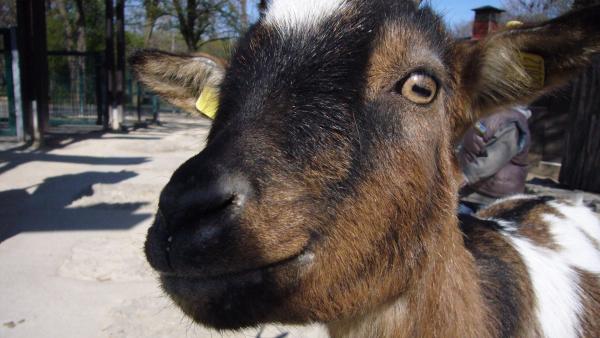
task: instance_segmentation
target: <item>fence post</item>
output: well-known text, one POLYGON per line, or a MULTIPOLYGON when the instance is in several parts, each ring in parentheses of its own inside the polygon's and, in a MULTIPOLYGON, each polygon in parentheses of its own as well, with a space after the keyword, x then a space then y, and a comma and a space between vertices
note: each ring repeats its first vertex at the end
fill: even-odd
POLYGON ((95 92, 96 110, 97 116, 96 125, 103 125, 103 114, 104 110, 103 99, 103 86, 104 82, 102 80, 102 66, 101 57, 99 53, 94 53, 95 83, 95 92))
POLYGON ((137 92, 136 96, 137 110, 137 114, 138 122, 141 122, 141 111, 142 95, 143 95, 142 91, 142 87, 139 81, 136 81, 136 86, 137 92))
POLYGON ((110 128, 115 129, 119 129, 118 120, 115 124, 114 104, 115 106, 114 97, 115 86, 114 71, 114 51, 113 8, 113 0, 106 0, 105 15, 105 39, 106 43, 105 50, 105 70, 106 90, 107 104, 105 118, 103 122, 106 129, 110 128))
POLYGON ((15 118, 15 125, 17 140, 21 142, 25 141, 25 137, 23 113, 23 104, 21 92, 21 81, 19 52, 17 42, 17 31, 16 27, 11 27, 9 31, 10 49, 12 66, 12 95, 14 104, 15 118))
POLYGON ((153 119, 153 123, 158 124, 159 122, 159 100, 157 95, 153 95, 152 98, 152 107, 153 119))
POLYGON ((116 0, 115 12, 116 22, 116 67, 115 76, 116 80, 115 93, 116 117, 118 120, 119 127, 121 127, 125 119, 124 99, 125 81, 125 42, 124 19, 124 4, 125 0, 116 0))
MULTIPOLYGON (((79 85, 78 83, 79 89, 79 113, 82 118, 84 116, 86 99, 85 84, 85 74, 82 68, 83 67, 78 67, 79 77, 79 85)), ((86 57, 85 55, 83 56, 77 56, 80 57, 84 57, 83 62, 85 62, 86 57)))
POLYGON ((18 41, 20 60, 22 98, 23 102, 23 115, 27 120, 27 124, 33 138, 33 142, 39 146, 43 145, 43 136, 49 123, 48 68, 46 29, 46 2, 34 0, 15 1, 17 5, 18 41), (37 109, 32 109, 34 101, 37 109), (31 119, 36 119, 36 123, 31 119), (32 114, 35 110, 36 114, 32 114))
POLYGON ((4 65, 5 83, 7 99, 8 117, 8 125, 10 132, 14 132, 15 124, 15 113, 14 100, 12 78, 11 72, 12 66, 12 61, 10 43, 10 32, 6 30, 0 28, 0 31, 3 37, 4 46, 4 65))

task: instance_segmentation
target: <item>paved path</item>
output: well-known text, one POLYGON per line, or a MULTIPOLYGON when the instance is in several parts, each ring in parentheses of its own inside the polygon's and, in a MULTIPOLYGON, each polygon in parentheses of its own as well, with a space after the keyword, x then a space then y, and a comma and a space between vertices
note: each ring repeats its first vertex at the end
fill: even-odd
MULTIPOLYGON (((218 333, 195 325, 180 313, 161 292, 142 252, 144 238, 156 207, 159 191, 177 166, 202 149, 209 125, 206 121, 165 115, 163 126, 137 130, 121 134, 86 133, 53 138, 52 147, 45 151, 20 150, 0 151, 0 337, 78 337, 325 337, 321 327, 296 328, 272 326, 235 333, 218 333)), ((9 148, 10 144, 1 144, 0 148, 9 148)))

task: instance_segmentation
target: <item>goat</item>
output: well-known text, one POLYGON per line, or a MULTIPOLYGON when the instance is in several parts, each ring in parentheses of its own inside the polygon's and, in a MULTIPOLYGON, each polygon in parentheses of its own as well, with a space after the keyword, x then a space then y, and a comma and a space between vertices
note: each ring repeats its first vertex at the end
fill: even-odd
MULTIPOLYGON (((180 308, 196 322, 219 329, 235 329, 271 322, 296 324, 323 322, 333 337, 600 337, 600 223, 593 213, 577 203, 534 196, 516 196, 495 203, 474 216, 458 219, 456 212, 460 173, 453 149, 463 132, 476 120, 506 105, 525 104, 561 85, 587 65, 592 54, 600 51, 600 6, 574 12, 541 24, 504 30, 472 45, 454 41, 430 8, 408 1, 386 0, 274 0, 263 17, 239 42, 220 86, 220 104, 204 150, 179 167, 161 193, 157 217, 147 236, 146 255, 151 265, 160 273, 161 286, 180 308), (541 86, 519 60, 525 52, 543 57, 546 71, 541 86)), ((130 60, 142 80, 174 103, 195 101, 203 87, 192 79, 206 68, 189 56, 139 51, 130 60), (175 62, 187 71, 173 76, 175 62)))

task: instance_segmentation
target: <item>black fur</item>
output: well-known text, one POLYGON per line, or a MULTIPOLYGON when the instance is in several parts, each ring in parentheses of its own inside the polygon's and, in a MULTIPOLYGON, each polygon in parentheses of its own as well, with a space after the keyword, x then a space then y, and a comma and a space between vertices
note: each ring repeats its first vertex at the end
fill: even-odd
POLYGON ((520 290, 516 282, 518 278, 511 264, 504 261, 499 258, 505 256, 496 254, 497 251, 515 250, 497 232, 503 228, 494 221, 485 220, 469 215, 459 215, 460 225, 463 232, 465 245, 474 257, 480 273, 482 291, 488 304, 496 318, 489 319, 500 323, 501 333, 499 337, 514 337, 518 334, 518 330, 522 323, 522 300, 523 290, 520 290))
POLYGON ((529 198, 521 200, 516 200, 519 204, 496 214, 494 218, 510 221, 516 224, 523 224, 523 220, 532 209, 536 207, 551 201, 555 200, 555 198, 551 196, 540 196, 533 198, 529 198))
MULTIPOLYGON (((206 219, 196 207, 182 202, 182 198, 224 176, 240 174, 249 179, 252 190, 252 199, 258 204, 271 202, 264 195, 265 187, 277 185, 279 177, 297 177, 312 169, 314 157, 327 152, 350 157, 346 178, 318 182, 325 187, 319 198, 308 198, 302 204, 324 225, 331 224, 337 216, 337 205, 355 193, 355 189, 378 163, 374 152, 382 142, 404 137, 398 113, 383 102, 366 102, 367 71, 377 35, 387 21, 407 21, 425 35, 442 59, 445 55, 444 45, 445 34, 438 28, 439 19, 428 9, 417 10, 413 2, 385 0, 362 1, 354 0, 352 14, 341 13, 308 30, 293 30, 284 37, 273 27, 260 22, 241 40, 233 56, 221 90, 220 105, 205 149, 178 169, 161 195, 160 208, 165 214, 164 224, 156 224, 149 234, 158 238, 148 240, 152 252, 147 255, 155 267, 174 271, 177 277, 166 274, 162 280, 165 289, 191 317, 218 328, 234 328, 284 318, 288 323, 297 320, 292 313, 277 314, 278 303, 293 291, 294 285, 280 285, 266 278, 258 283, 205 281, 196 283, 193 276, 225 272, 242 259, 252 265, 252 258, 245 253, 242 247, 258 241, 238 226, 236 215, 220 223, 228 229, 215 236, 215 241, 196 245, 194 240, 202 236, 195 218, 206 219), (167 252, 169 233, 176 244, 167 252), (166 255, 171 259, 165 262, 160 255, 166 255)), ((389 238, 398 238, 398 233, 382 234, 382 244, 389 238)), ((326 238, 328 229, 324 227, 315 230, 326 238)), ((364 259, 375 260, 376 255, 364 259)))

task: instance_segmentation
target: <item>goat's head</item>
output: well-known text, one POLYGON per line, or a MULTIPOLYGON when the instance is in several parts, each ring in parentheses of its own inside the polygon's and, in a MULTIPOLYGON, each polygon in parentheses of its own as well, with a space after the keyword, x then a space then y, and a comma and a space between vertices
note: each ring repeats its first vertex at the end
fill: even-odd
MULTIPOLYGON (((221 86, 220 106, 204 150, 181 166, 161 194, 159 214, 148 235, 146 249, 150 263, 160 272, 163 289, 196 321, 219 328, 237 328, 264 322, 301 323, 351 317, 374 308, 411 288, 431 259, 445 255, 448 228, 454 225, 458 170, 453 157, 453 144, 472 121, 500 106, 526 102, 561 83, 567 75, 583 66, 600 45, 599 8, 558 19, 538 27, 524 27, 502 32, 476 44, 455 42, 447 35, 438 17, 410 1, 374 0, 331 0, 317 1, 275 0, 264 18, 241 40, 221 86), (539 89, 519 61, 520 51, 543 56, 547 70, 544 87, 539 89)), ((174 102, 190 108, 204 85, 196 76, 207 68, 198 58, 142 51, 131 59, 142 80, 174 102)))

